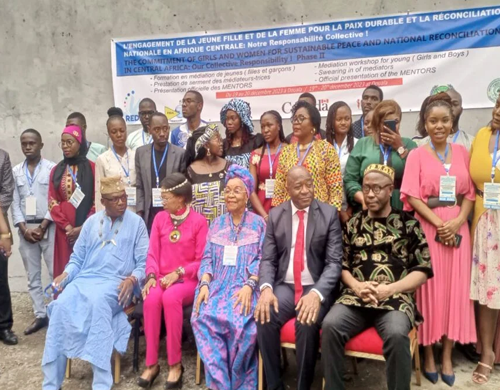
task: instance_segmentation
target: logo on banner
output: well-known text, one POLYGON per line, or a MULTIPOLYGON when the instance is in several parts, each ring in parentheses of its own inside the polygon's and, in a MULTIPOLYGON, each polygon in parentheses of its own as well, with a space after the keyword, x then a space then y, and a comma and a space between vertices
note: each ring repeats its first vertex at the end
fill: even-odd
POLYGON ((495 103, 500 93, 500 78, 497 78, 490 83, 487 89, 487 95, 490 101, 494 102, 495 103))
POLYGON ((139 114, 138 116, 140 99, 135 95, 135 90, 131 90, 125 97, 123 103, 124 110, 124 115, 126 122, 139 122, 139 114))
MULTIPOLYGON (((170 122, 179 122, 179 120, 177 118, 179 114, 177 111, 167 106, 164 106, 164 113, 167 117, 170 122)), ((185 119, 182 117, 182 113, 181 111, 181 117, 183 121, 185 119)))

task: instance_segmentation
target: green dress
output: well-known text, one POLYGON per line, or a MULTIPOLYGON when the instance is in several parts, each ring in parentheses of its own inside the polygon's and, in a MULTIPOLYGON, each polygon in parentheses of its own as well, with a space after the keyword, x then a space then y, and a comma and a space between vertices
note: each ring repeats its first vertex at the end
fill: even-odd
MULTIPOLYGON (((372 137, 364 137, 358 141, 351 152, 346 165, 344 177, 344 187, 349 204, 358 209, 360 205, 354 200, 354 195, 361 190, 363 175, 366 168, 371 164, 384 164, 383 157, 379 145, 377 145, 372 137)), ((391 200, 391 205, 394 210, 403 210, 403 204, 400 200, 400 189, 405 167, 406 158, 402 159, 396 151, 392 149, 387 164, 395 169, 395 177, 394 190, 391 200)), ((402 141, 405 148, 409 150, 417 148, 416 143, 408 138, 402 137, 402 141)))

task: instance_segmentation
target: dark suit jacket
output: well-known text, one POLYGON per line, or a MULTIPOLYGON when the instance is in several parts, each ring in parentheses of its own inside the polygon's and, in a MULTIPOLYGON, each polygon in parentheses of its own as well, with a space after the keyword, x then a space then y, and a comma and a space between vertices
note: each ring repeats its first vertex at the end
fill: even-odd
MULTIPOLYGON (((341 226, 336 209, 328 204, 313 199, 308 215, 306 241, 307 266, 315 283, 314 287, 327 299, 337 287, 342 271, 342 255, 343 255, 341 226)), ((292 236, 292 212, 291 201, 288 201, 270 210, 259 273, 259 282, 260 286, 267 283, 274 287, 284 282, 290 259, 292 236)))
MULTIPOLYGON (((136 188, 137 192, 136 211, 145 213, 142 215, 147 226, 148 223, 149 214, 152 201, 152 193, 153 183, 151 182, 152 172, 151 173, 152 165, 152 144, 139 147, 136 151, 135 161, 136 171, 136 188)), ((172 173, 177 172, 185 173, 186 169, 184 155, 185 150, 170 143, 166 159, 166 170, 167 176, 172 173)))

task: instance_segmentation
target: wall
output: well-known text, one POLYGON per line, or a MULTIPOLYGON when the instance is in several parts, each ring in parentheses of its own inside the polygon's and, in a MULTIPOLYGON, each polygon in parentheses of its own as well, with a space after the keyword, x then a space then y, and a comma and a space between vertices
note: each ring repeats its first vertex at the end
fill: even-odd
MULTIPOLYGON (((144 2, 125 0, 81 0, 77 2, 61 0, 40 1, 26 0, 0 0, 0 14, 2 18, 0 33, 0 147, 8 150, 14 163, 22 160, 18 138, 22 130, 33 127, 41 131, 45 142, 45 157, 55 160, 62 158, 57 143, 67 115, 72 111, 81 111, 87 116, 90 140, 106 143, 105 122, 107 109, 113 105, 110 58, 110 40, 114 37, 144 36, 207 30, 257 28, 304 22, 324 21, 409 12, 415 12, 498 5, 498 0, 418 0, 385 1, 381 0, 340 1, 326 0, 305 1, 293 0, 256 0, 251 2, 239 0, 210 0, 172 1, 149 0, 144 2)), ((490 120, 491 109, 467 110, 463 115, 462 128, 473 133, 490 120)), ((416 113, 404 114, 402 129, 405 135, 413 135, 416 113)), ((464 70, 464 77, 472 76, 471 70, 464 70)), ((287 133, 291 126, 287 123, 287 133)))

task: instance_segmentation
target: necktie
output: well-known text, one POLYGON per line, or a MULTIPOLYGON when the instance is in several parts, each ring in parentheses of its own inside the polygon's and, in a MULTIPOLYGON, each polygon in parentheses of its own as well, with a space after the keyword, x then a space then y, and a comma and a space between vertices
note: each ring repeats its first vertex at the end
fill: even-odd
POLYGON ((297 304, 302 295, 303 290, 302 286, 301 277, 302 272, 304 269, 304 218, 305 210, 298 210, 296 213, 299 219, 299 223, 298 228, 295 245, 294 255, 293 262, 293 268, 295 291, 295 304, 297 304))

